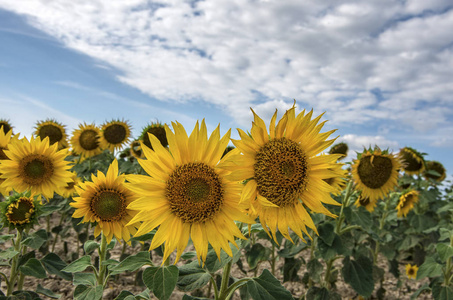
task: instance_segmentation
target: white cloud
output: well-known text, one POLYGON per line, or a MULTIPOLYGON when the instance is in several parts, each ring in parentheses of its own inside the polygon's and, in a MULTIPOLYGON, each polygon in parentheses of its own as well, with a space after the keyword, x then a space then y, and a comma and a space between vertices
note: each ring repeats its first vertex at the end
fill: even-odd
POLYGON ((344 142, 348 144, 350 154, 353 151, 362 152, 364 148, 368 149, 369 147, 374 148, 375 144, 376 145, 383 150, 388 149, 391 151, 399 151, 399 146, 398 142, 386 139, 385 137, 377 135, 378 136, 362 136, 354 134, 347 134, 340 137, 336 142, 344 142))

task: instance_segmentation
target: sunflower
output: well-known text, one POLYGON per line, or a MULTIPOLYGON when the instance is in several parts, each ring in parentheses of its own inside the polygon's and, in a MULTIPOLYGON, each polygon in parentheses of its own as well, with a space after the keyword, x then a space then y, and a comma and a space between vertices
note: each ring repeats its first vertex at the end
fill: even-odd
POLYGON ((348 145, 345 143, 343 141, 332 146, 330 150, 329 149, 329 154, 341 154, 341 156, 339 157, 339 161, 340 160, 344 159, 347 155, 348 149, 348 145))
POLYGON ((342 164, 334 163, 336 164, 332 164, 331 168, 336 174, 334 177, 322 179, 336 190, 336 191, 331 193, 336 196, 341 194, 341 193, 344 189, 346 185, 346 179, 345 179, 348 175, 348 171, 343 169, 342 168, 342 164), (337 175, 341 173, 342 175, 340 176, 337 175))
MULTIPOLYGON (((12 129, 11 129, 6 133, 2 130, 0 130, 0 162, 1 164, 1 160, 8 160, 9 158, 5 155, 5 150, 8 150, 8 145, 10 142, 12 135, 12 129)), ((0 178, 0 193, 3 194, 7 194, 11 189, 12 188, 3 189, 1 188, 1 184, 4 180, 3 178, 0 178)), ((17 136, 13 137, 17 139, 17 136)), ((0 172, 0 177, 1 177, 1 173, 0 172)))
POLYGON ((76 209, 72 216, 74 218, 79 218, 83 217, 82 223, 90 222, 92 223, 96 222, 96 226, 94 232, 96 238, 102 231, 109 244, 114 235, 117 240, 123 240, 129 243, 130 236, 134 234, 138 225, 135 221, 128 224, 136 213, 136 212, 127 208, 129 204, 136 200, 137 196, 125 186, 125 175, 118 175, 118 163, 115 159, 110 166, 106 175, 98 170, 97 176, 93 174, 91 178, 92 182, 79 183, 75 188, 79 196, 72 199, 76 201, 69 204, 76 209))
POLYGON ((371 201, 370 198, 366 197, 359 196, 356 201, 355 203, 356 207, 360 207, 361 206, 371 213, 372 212, 373 212, 377 204, 377 200, 371 201))
POLYGON ((424 177, 428 179, 428 178, 433 180, 439 182, 443 181, 446 177, 446 170, 442 164, 440 162, 436 161, 428 161, 426 164, 426 168, 424 172, 424 177))
POLYGON ((413 190, 405 193, 400 196, 399 201, 399 202, 396 208, 397 210, 397 215, 398 217, 402 217, 402 216, 406 217, 409 211, 413 209, 414 205, 414 203, 418 202, 419 198, 419 192, 415 190, 413 190))
POLYGON ((31 191, 32 195, 41 194, 48 198, 52 198, 55 192, 57 192, 71 181, 68 163, 65 159, 68 150, 58 150, 57 144, 50 146, 48 137, 42 140, 37 136, 36 140, 33 136, 30 141, 26 138, 20 139, 12 139, 5 153, 9 160, 2 160, 0 164, 0 178, 5 179, 0 188, 13 188, 18 192, 31 191))
POLYGON ((233 171, 229 179, 246 182, 241 198, 241 202, 249 203, 249 214, 253 217, 258 216, 263 227, 268 234, 272 234, 275 241, 277 228, 285 238, 292 241, 288 230, 288 226, 303 240, 302 231, 309 236, 306 226, 317 232, 316 228, 305 207, 314 212, 336 217, 324 207, 322 203, 340 205, 331 198, 331 193, 335 193, 336 189, 323 180, 342 176, 343 172, 334 166, 340 155, 317 155, 332 144, 334 139, 326 140, 335 130, 319 133, 325 122, 318 124, 322 114, 312 120, 313 110, 305 115, 305 110, 296 116, 295 111, 295 105, 284 114, 276 126, 277 110, 271 119, 268 133, 264 121, 252 110, 254 117, 250 136, 240 129, 237 129, 242 140, 232 140, 239 151, 243 153, 240 157, 229 160, 223 167, 233 171))
POLYGON ((99 141, 101 134, 100 129, 93 124, 89 124, 83 123, 85 124, 79 124, 79 129, 75 130, 71 139, 71 143, 74 151, 76 154, 80 155, 82 159, 92 157, 101 153, 102 151, 100 147, 100 143, 99 141))
POLYGON ((136 158, 142 158, 143 154, 143 153, 140 141, 138 140, 134 140, 130 145, 130 155, 136 158))
POLYGON ((67 148, 68 144, 65 126, 55 120, 49 119, 45 121, 39 121, 36 126, 35 135, 40 137, 42 140, 48 136, 50 145, 57 143, 59 149, 67 148))
POLYGON ((37 223, 37 217, 39 214, 38 212, 41 206, 40 202, 35 195, 35 198, 31 197, 31 194, 28 190, 27 192, 21 193, 14 192, 13 195, 6 197, 5 201, 0 203, 0 216, 3 222, 3 226, 12 229, 22 230, 30 227, 37 223))
POLYGON ((354 162, 352 166, 352 175, 358 189, 362 191, 362 196, 365 198, 370 198, 370 201, 375 202, 379 199, 383 198, 397 185, 398 171, 401 167, 401 164, 395 156, 387 151, 382 151, 376 146, 374 150, 368 149, 363 152, 358 154, 358 158, 354 162))
POLYGON ((131 127, 127 121, 114 120, 105 123, 101 126, 100 145, 100 149, 109 149, 112 153, 116 149, 120 149, 124 144, 129 142, 129 138, 131 133, 131 127))
POLYGON ((3 133, 6 134, 10 131, 11 131, 13 127, 10 123, 9 120, 1 119, 0 120, 0 130, 3 129, 3 133))
POLYGON ((405 173, 409 175, 417 175, 421 173, 425 170, 425 161, 423 155, 414 149, 409 147, 405 147, 401 149, 400 148, 399 156, 402 163, 402 166, 405 173))
POLYGON ((416 279, 418 269, 417 265, 414 265, 408 264, 404 267, 406 267, 406 274, 408 278, 416 279))
POLYGON ((221 139, 218 126, 208 139, 206 126, 203 119, 200 127, 198 121, 189 138, 182 124, 173 122, 174 134, 166 124, 165 129, 169 144, 169 151, 162 145, 156 136, 149 134, 153 150, 148 147, 142 147, 146 159, 139 160, 140 165, 151 177, 143 175, 129 175, 130 188, 141 196, 138 200, 130 204, 128 208, 140 211, 131 222, 143 221, 136 235, 141 235, 149 232, 159 226, 150 246, 150 250, 155 248, 165 243, 165 247, 163 260, 165 261, 173 251, 177 250, 175 262, 176 264, 191 237, 199 261, 205 261, 208 250, 208 243, 212 246, 219 258, 221 248, 232 257, 228 241, 237 246, 235 242, 235 237, 244 238, 234 221, 251 222, 238 207, 241 188, 239 183, 230 181, 225 178, 230 172, 218 168, 218 164, 234 153, 232 153, 221 159, 223 153, 229 141, 230 130, 221 139))
POLYGON ((168 147, 168 142, 165 128, 165 124, 162 124, 158 122, 156 123, 152 123, 144 128, 139 138, 143 143, 145 145, 149 148, 152 149, 152 145, 150 141, 148 133, 149 133, 157 137, 163 147, 168 147))
POLYGON ((75 186, 79 184, 80 180, 80 178, 78 177, 76 172, 72 172, 71 170, 71 181, 67 183, 67 184, 59 193, 62 197, 67 198, 68 198, 75 195, 77 193, 75 187, 75 186))

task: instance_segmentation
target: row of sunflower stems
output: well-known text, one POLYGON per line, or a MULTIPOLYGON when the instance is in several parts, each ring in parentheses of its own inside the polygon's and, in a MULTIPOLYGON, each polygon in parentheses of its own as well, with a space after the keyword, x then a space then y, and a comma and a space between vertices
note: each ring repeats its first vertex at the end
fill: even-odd
MULTIPOLYGON (((250 134, 238 129, 240 140, 231 140, 235 147, 229 147, 230 131, 221 138, 219 127, 208 137, 204 120, 188 135, 180 123, 148 125, 129 148, 115 155, 114 151, 129 141, 131 129, 127 121, 114 120, 99 127, 82 123, 71 138, 72 152, 68 151, 64 126, 53 120, 38 122, 35 134, 30 140, 12 134, 12 126, 3 122, 0 132, 1 159, 0 164, 0 191, 5 198, 0 207, 4 227, 15 233, 3 235, 1 241, 13 245, 1 252, 0 256, 9 267, 9 273, 0 272, 6 284, 6 297, 22 294, 37 298, 39 293, 51 297, 58 297, 55 292, 38 285, 35 291, 23 291, 25 276, 31 276, 43 279, 52 274, 74 282, 74 299, 101 299, 112 276, 138 271, 147 289, 136 295, 125 289, 114 299, 149 299, 153 293, 158 299, 169 299, 177 286, 180 291, 193 293, 184 295, 184 299, 216 298, 229 300, 236 291, 244 299, 333 299, 342 297, 336 287, 341 273, 342 280, 351 286, 357 296, 385 298, 384 270, 378 263, 380 258, 388 262, 388 270, 397 280, 401 291, 404 280, 400 278, 399 265, 406 261, 407 277, 430 280, 414 292, 406 285, 406 292, 415 295, 430 291, 435 299, 447 299, 453 295, 451 284, 453 269, 452 260, 451 189, 438 189, 445 177, 445 170, 439 162, 426 162, 423 154, 409 147, 404 148, 396 155, 377 147, 363 150, 352 163, 340 164, 348 149, 344 142, 332 146, 328 154, 322 153, 336 141, 328 138, 334 131, 320 133, 324 123, 310 111, 296 114, 294 105, 277 121, 277 110, 271 119, 268 131, 264 121, 252 111, 254 118, 250 134), (84 255, 79 258, 79 251, 73 252, 68 263, 54 252, 58 236, 64 241, 72 232, 77 232, 77 244, 82 240, 84 255), (110 258, 110 250, 121 240, 134 248, 128 257, 110 258), (297 296, 280 282, 293 281, 304 287, 304 291, 297 296), (61 215, 59 225, 50 229, 50 214, 61 215), (39 218, 47 215, 47 227, 29 233, 40 224, 39 218), (246 274, 251 270, 253 277, 234 278, 232 269, 246 274), (162 257, 159 265, 151 254, 153 249, 162 257), (257 276, 267 261, 272 272, 265 269, 257 276), (90 254, 97 249, 98 254, 94 261, 90 254), (186 251, 189 244, 196 251, 186 251), (64 219, 71 214, 74 221, 64 219), (91 237, 90 223, 94 231, 91 237)), ((62 250, 65 255, 69 254, 70 245, 62 250)))

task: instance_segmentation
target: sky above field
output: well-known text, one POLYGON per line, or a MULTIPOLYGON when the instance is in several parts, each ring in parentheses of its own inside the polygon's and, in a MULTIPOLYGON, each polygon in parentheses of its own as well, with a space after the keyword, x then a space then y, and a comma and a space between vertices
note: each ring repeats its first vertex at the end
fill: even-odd
POLYGON ((437 160, 444 164, 450 176, 453 169, 453 6, 450 0, 300 1, 243 1, 224 0, 198 1, 162 1, 30 0, 24 1, 0 0, 0 118, 9 119, 17 131, 28 137, 39 119, 53 118, 64 124, 70 132, 82 122, 101 124, 116 118, 129 120, 136 138, 147 124, 158 121, 166 123, 177 120, 191 131, 196 121, 205 118, 210 132, 220 123, 222 133, 232 128, 232 138, 238 138, 236 128, 250 130, 252 120, 251 107, 268 123, 276 108, 282 113, 296 101, 297 109, 313 109, 316 115, 324 112, 325 130, 338 129, 334 135, 349 144, 351 156, 365 147, 376 144, 396 152, 406 145, 426 153, 429 160, 437 160))

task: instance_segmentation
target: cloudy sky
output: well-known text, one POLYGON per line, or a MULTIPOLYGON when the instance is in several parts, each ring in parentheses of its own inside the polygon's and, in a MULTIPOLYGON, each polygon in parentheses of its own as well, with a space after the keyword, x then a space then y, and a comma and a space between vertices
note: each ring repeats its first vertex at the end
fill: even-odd
POLYGON ((196 120, 205 118, 211 131, 220 122, 223 133, 230 128, 250 129, 251 123, 250 106, 267 121, 277 107, 281 112, 290 107, 295 99, 299 108, 314 109, 316 115, 325 112, 326 130, 336 128, 341 140, 346 141, 354 151, 373 144, 395 151, 407 145, 429 154, 426 158, 441 161, 450 173, 453 169, 453 37, 453 6, 451 0, 384 0, 350 1, 257 0, 155 1, 136 0, 122 1, 98 0, 0 0, 0 118, 8 118, 18 131, 29 136, 37 120, 55 118, 66 125, 70 131, 82 122, 101 124, 114 118, 124 118, 133 125, 136 137, 141 128, 153 121, 171 122, 176 119, 191 129, 196 120))

